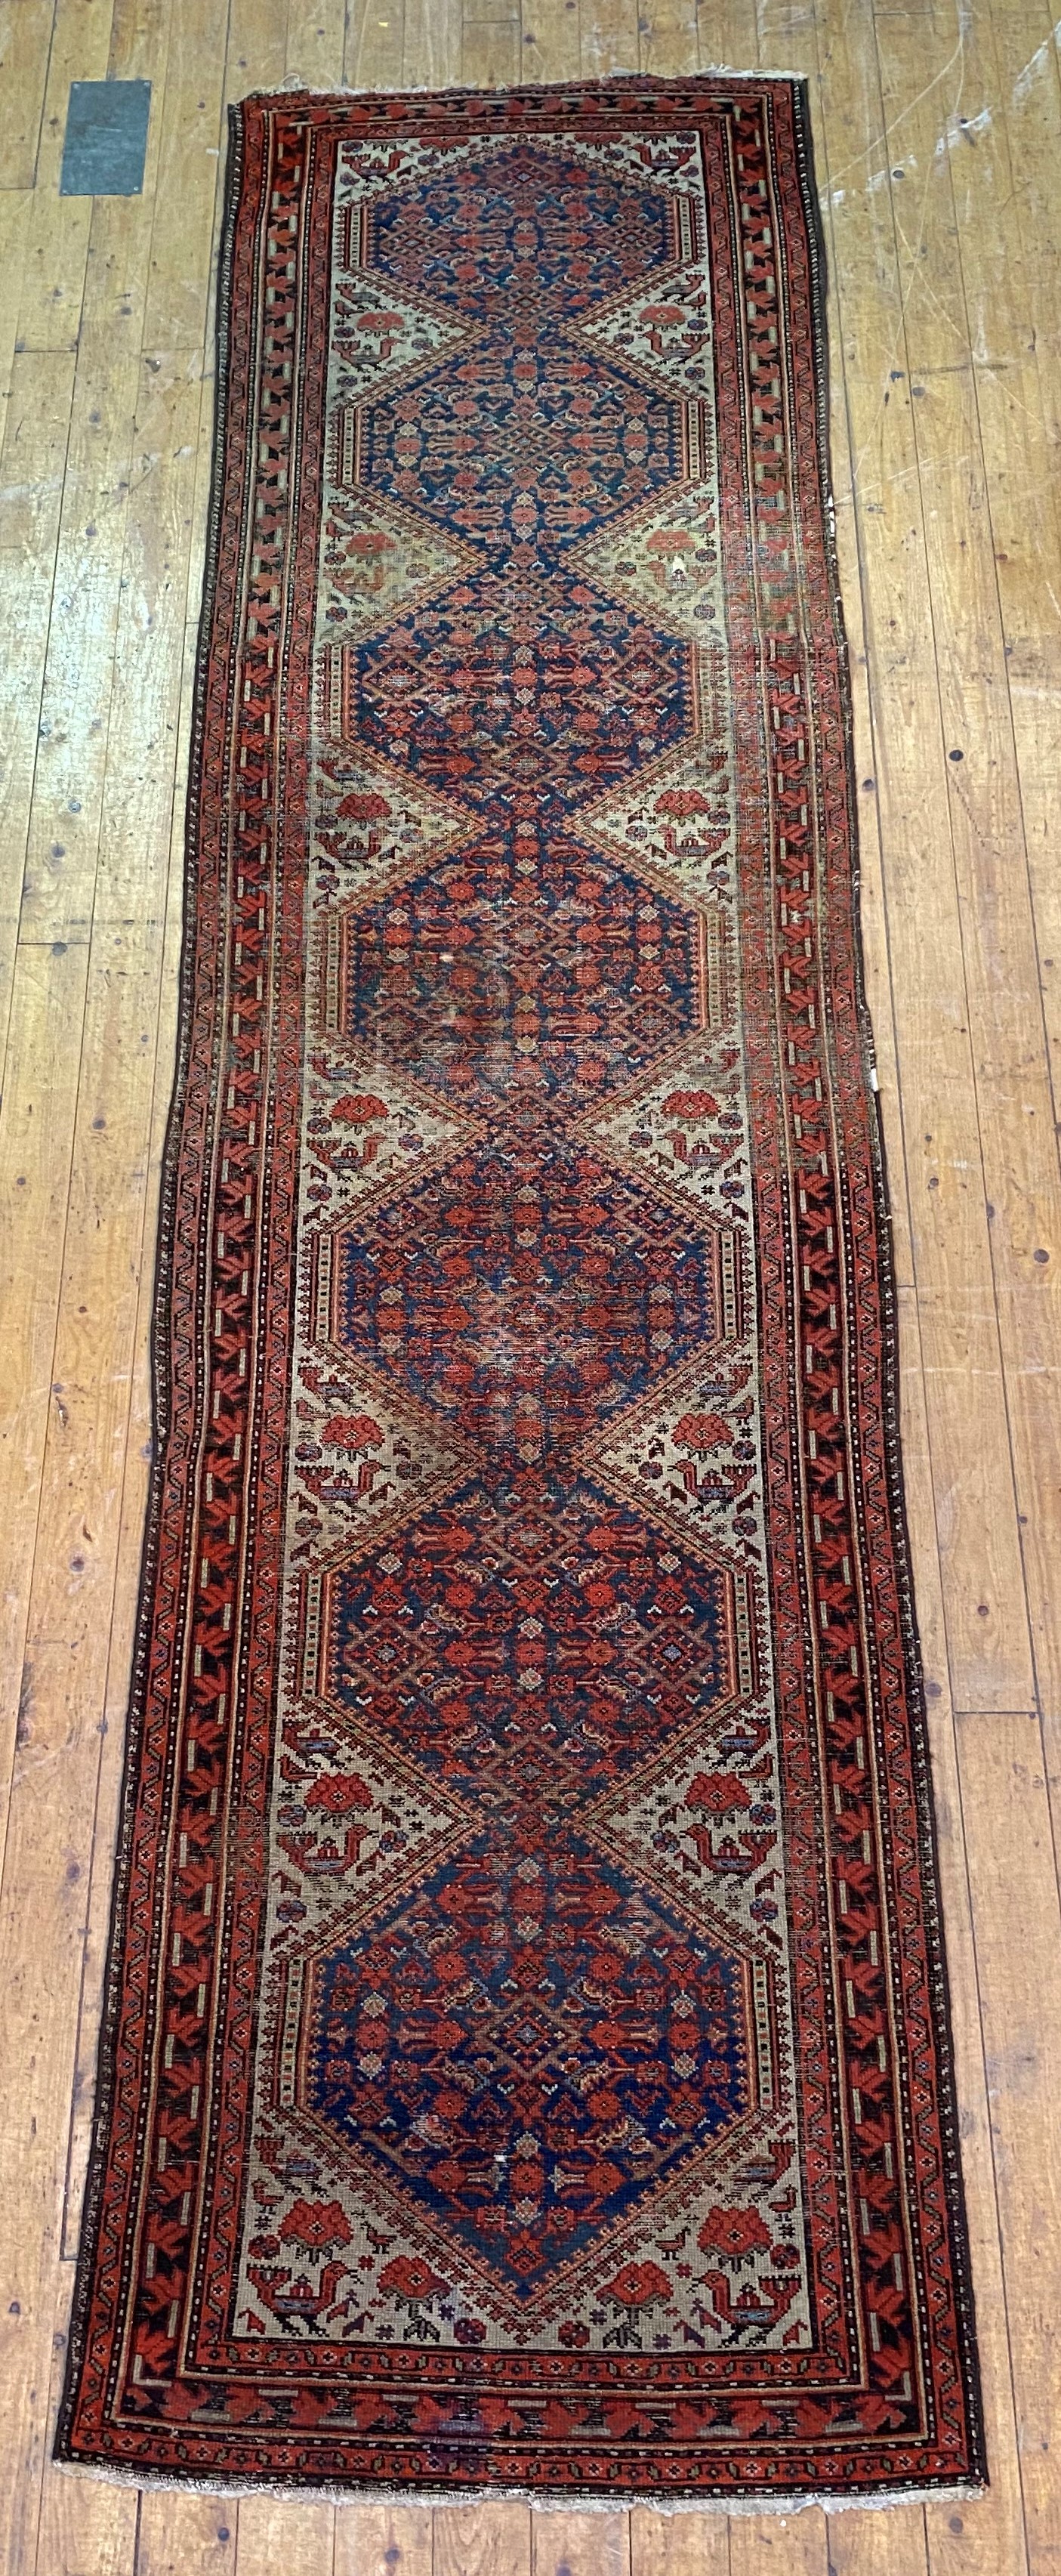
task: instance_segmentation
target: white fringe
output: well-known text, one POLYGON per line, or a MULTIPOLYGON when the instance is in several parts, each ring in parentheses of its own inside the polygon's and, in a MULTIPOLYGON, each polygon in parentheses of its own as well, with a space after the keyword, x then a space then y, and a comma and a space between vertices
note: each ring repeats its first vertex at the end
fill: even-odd
POLYGON ((52 2464, 64 2473, 148 2491, 215 2495, 219 2498, 264 2494, 291 2501, 320 2502, 366 2507, 383 2505, 416 2509, 466 2508, 502 2501, 518 2502, 541 2512, 614 2513, 645 2507, 664 2515, 707 2513, 736 2517, 768 2515, 786 2518, 816 2507, 831 2515, 847 2511, 876 2511, 913 2503, 975 2501, 986 2492, 986 2483, 962 2481, 855 2492, 818 2488, 769 2495, 707 2493, 697 2497, 675 2497, 617 2487, 604 2494, 542 2492, 525 2486, 481 2485, 465 2489, 392 2488, 382 2484, 362 2489, 342 2481, 296 2482, 255 2475, 227 2479, 210 2476, 170 2476, 163 2472, 57 2458, 52 2464))
POLYGON ((746 68, 742 71, 730 66, 712 64, 684 74, 663 75, 633 71, 599 76, 577 74, 566 80, 543 83, 475 84, 455 81, 440 89, 437 84, 379 83, 366 90, 342 81, 320 90, 310 89, 296 74, 289 74, 268 90, 252 89, 245 97, 277 97, 289 93, 299 93, 313 99, 371 97, 387 95, 443 97, 457 93, 479 96, 562 93, 576 90, 614 89, 626 86, 686 86, 700 79, 722 79, 744 82, 751 86, 764 81, 802 82, 807 76, 788 70, 746 68))

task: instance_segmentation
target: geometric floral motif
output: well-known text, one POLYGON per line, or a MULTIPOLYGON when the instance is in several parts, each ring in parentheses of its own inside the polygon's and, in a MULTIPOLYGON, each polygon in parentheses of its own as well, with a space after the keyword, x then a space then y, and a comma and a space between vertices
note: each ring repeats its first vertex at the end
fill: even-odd
POLYGON ((512 2282, 518 2296, 589 2245, 594 2235, 749 2108, 747 2007, 739 1962, 662 1908, 637 1898, 635 1881, 568 1836, 557 1848, 520 1852, 479 1844, 422 1882, 417 1894, 324 1964, 306 2098, 319 2116, 348 2134, 360 2158, 367 2150, 435 2214, 444 2206, 461 2240, 512 2282))
POLYGON ((531 1807, 543 1800, 556 1815, 572 1815, 672 1736, 684 1742, 716 1699, 735 1696, 728 1587, 723 1571, 697 1563, 623 1505, 576 1486, 545 1551, 533 1549, 538 1527, 468 1486, 375 1553, 336 1569, 322 1614, 321 1688, 329 1703, 414 1759, 427 1777, 440 1777, 485 1814, 506 1816, 517 1839, 535 1828, 531 1807))
POLYGON ((633 370, 702 401, 708 392, 711 357, 711 320, 707 280, 698 265, 692 264, 684 270, 655 281, 647 295, 643 284, 635 295, 625 297, 602 315, 591 315, 584 324, 585 337, 603 353, 633 370))
POLYGON ((544 824, 557 824, 581 801, 657 758, 688 731, 692 690, 688 651, 588 589, 584 581, 557 572, 557 621, 547 630, 540 614, 522 614, 515 632, 507 634, 504 566, 398 623, 351 655, 350 724, 364 744, 438 791, 457 793, 498 829, 510 828, 515 797, 544 824))
POLYGON ((712 1042, 702 1043, 695 1053, 686 1048, 679 1063, 623 1094, 585 1121, 586 1139, 629 1172, 650 1177, 653 1187, 679 1205, 688 1204, 726 1224, 748 1224, 751 1216, 750 1173, 741 1100, 740 1050, 731 1031, 712 1042))
MULTIPOLYGON (((334 370, 334 421, 341 421, 347 404, 356 406, 369 390, 375 397, 393 378, 422 370, 425 361, 439 358, 457 349, 467 333, 456 320, 439 312, 435 302, 426 307, 419 298, 413 303, 389 285, 382 293, 379 279, 359 272, 345 273, 341 265, 337 267, 331 321, 334 370)), ((337 483, 346 478, 337 473, 337 483)))
POLYGON ((439 1409, 475 1455, 522 1488, 524 1468, 537 1480, 551 1463, 557 1467, 620 1405, 670 1371, 693 1347, 722 1333, 711 1237, 702 1248, 684 1237, 676 1214, 632 1189, 591 1154, 528 1142, 518 1162, 494 1149, 458 1156, 399 1202, 391 1199, 335 1241, 335 1337, 342 1348, 439 1409))
POLYGON ((311 1054, 307 1068, 305 1135, 307 1168, 305 1200, 308 1215, 333 1231, 337 1224, 414 1172, 421 1173, 467 1140, 469 1120, 442 1108, 436 1096, 418 1094, 407 1077, 380 1060, 318 1049, 311 1054))
POLYGON ((673 480, 682 456, 683 413, 673 402, 622 383, 588 350, 575 368, 565 350, 517 344, 497 350, 497 365, 485 379, 474 354, 431 382, 373 407, 362 427, 359 469, 366 491, 417 512, 426 531, 436 524, 489 550, 496 570, 500 555, 516 573, 573 546, 618 509, 625 520, 632 498, 644 499, 673 480))
POLYGON ((663 499, 605 534, 584 550, 586 574, 651 617, 655 623, 699 642, 711 640, 712 622, 723 617, 720 552, 710 515, 710 489, 702 480, 666 494, 663 499))
MULTIPOLYGON (((321 562, 322 592, 327 594, 325 612, 332 641, 332 665, 341 646, 391 624, 397 611, 415 598, 418 602, 451 585, 462 569, 476 565, 474 553, 426 529, 421 518, 410 523, 399 509, 367 503, 361 493, 334 491, 326 530, 329 540, 321 562)), ((357 459, 347 452, 347 435, 344 422, 337 431, 337 472, 354 472, 357 459)), ((329 668, 329 714, 332 672, 329 668)))
MULTIPOLYGON (((710 989, 706 987, 710 939, 718 936, 712 901, 732 883, 735 820, 732 799, 732 748, 724 739, 704 731, 698 744, 652 766, 638 782, 611 792, 580 815, 580 828, 588 840, 620 863, 631 861, 666 891, 697 895, 703 911, 705 949, 703 1015, 711 1023, 714 1017, 710 989)), ((715 653, 701 664, 701 682, 715 678, 715 653)))
POLYGON ((374 201, 371 262, 387 280, 396 279, 444 313, 457 312, 495 326, 499 312, 516 313, 523 299, 575 318, 621 292, 628 282, 668 263, 672 255, 672 227, 667 196, 644 183, 632 189, 605 166, 590 170, 555 150, 544 159, 532 145, 516 142, 487 161, 462 161, 453 172, 437 161, 429 181, 407 194, 399 185, 374 201))
MULTIPOLYGON (((617 1085, 624 1087, 688 1030, 697 1013, 696 989, 706 946, 685 906, 537 818, 519 823, 505 841, 478 839, 448 865, 442 858, 381 898, 333 916, 327 931, 333 1028, 373 1057, 408 1068, 423 1090, 474 1111, 534 1119, 547 1092, 592 1103, 617 1085)), ((715 987, 723 966, 717 940, 709 944, 715 987)))
MULTIPOLYGON (((334 899, 396 885, 428 863, 434 864, 470 833, 467 817, 456 808, 418 788, 383 764, 339 754, 327 740, 319 741, 316 766, 314 828, 316 905, 319 922, 323 908, 329 908, 328 929, 333 938, 339 916, 333 908, 334 899)), ((320 979, 327 1026, 331 981, 328 959, 320 979)))

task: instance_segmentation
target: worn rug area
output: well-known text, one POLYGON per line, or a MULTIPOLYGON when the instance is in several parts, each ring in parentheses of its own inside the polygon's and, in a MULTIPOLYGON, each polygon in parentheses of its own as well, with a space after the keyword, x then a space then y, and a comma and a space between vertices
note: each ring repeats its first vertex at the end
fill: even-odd
POLYGON ((803 89, 785 79, 719 77, 495 94, 252 98, 234 113, 220 295, 218 435, 192 762, 179 1076, 165 1175, 155 1349, 159 1444, 145 1563, 97 2121, 59 2456, 141 2476, 411 2493, 699 2501, 975 2485, 981 2462, 928 1782, 897 1460, 895 1346, 881 1161, 855 920, 848 700, 825 466, 823 286, 803 89))

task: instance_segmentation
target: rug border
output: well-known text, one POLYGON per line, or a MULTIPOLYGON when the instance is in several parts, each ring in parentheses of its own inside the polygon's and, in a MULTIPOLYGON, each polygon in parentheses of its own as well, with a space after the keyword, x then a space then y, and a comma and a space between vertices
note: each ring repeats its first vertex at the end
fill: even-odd
POLYGON ((809 241, 818 456, 829 591, 845 735, 855 996, 860 1030, 863 1074, 871 1105, 872 1170, 881 1325, 881 1388, 887 1490, 901 1626, 912 1770, 917 1796, 923 1922, 937 2039, 937 2108, 942 2145, 944 2195, 951 2228, 956 2318, 967 2399, 972 2475, 982 2491, 989 2482, 965 2182, 961 2156, 950 1982, 940 1882, 940 1860, 928 1709, 913 1579, 911 1542, 902 1459, 900 1348, 888 1162, 871 1014, 866 995, 862 908, 862 856, 854 750, 854 707, 837 538, 831 463, 828 310, 829 270, 820 195, 816 184, 809 78, 793 79, 798 172, 809 241))
POLYGON ((166 1445, 170 1429, 168 1390, 174 1253, 180 1150, 189 1075, 194 1014, 203 735, 218 574, 229 401, 229 354, 234 250, 244 164, 243 101, 228 107, 228 136, 218 253, 214 332, 215 379, 210 478, 184 807, 181 941, 174 1073, 162 1157, 149 1344, 152 1461, 141 1555, 107 1937, 106 1968, 98 2045, 92 2127, 67 2344, 67 2368, 57 2419, 52 2457, 59 2465, 83 2466, 69 2446, 99 2245, 107 2142, 114 2101, 122 1976, 120 1943, 132 1861, 139 1765, 146 1714, 148 1652, 154 1612, 154 1582, 165 1491, 166 1445))
POLYGON ((184 814, 182 927, 174 1078, 163 1149, 150 1333, 152 1461, 139 1574, 92 2123, 61 2400, 51 2456, 56 2465, 78 2475, 168 2492, 263 2493, 428 2507, 519 2500, 544 2510, 625 2510, 648 2504, 655 2512, 795 2513, 811 2508, 876 2511, 902 2502, 976 2498, 989 2484, 965 2186, 961 2160, 953 2032, 929 1733, 900 1442, 900 1359, 887 1155, 865 974, 861 911, 862 878, 849 646, 844 615, 831 470, 827 249, 815 171, 809 76, 710 65, 694 73, 665 77, 636 73, 535 84, 306 90, 302 83, 249 93, 230 106, 218 257, 215 318, 215 385, 210 481, 184 814), (969 2434, 970 2466, 953 2478, 859 2490, 829 2487, 706 2489, 694 2496, 618 2488, 584 2494, 492 2484, 436 2491, 295 2478, 224 2477, 91 2460, 72 2450, 71 2441, 100 2236, 106 2153, 114 2100, 123 1979, 121 1945, 131 1863, 169 1419, 168 1386, 177 1183, 194 1011, 203 731, 218 573, 228 417, 233 258, 244 165, 244 112, 249 104, 327 100, 353 104, 380 96, 503 96, 652 89, 662 94, 721 78, 749 86, 784 84, 791 92, 799 194, 807 228, 818 481, 843 726, 848 811, 855 995, 863 1081, 873 1109, 869 1122, 881 1324, 880 1372, 886 1477, 916 1800, 923 1922, 937 2050, 937 2107, 942 2150, 942 2186, 951 2239, 955 2314, 969 2434))

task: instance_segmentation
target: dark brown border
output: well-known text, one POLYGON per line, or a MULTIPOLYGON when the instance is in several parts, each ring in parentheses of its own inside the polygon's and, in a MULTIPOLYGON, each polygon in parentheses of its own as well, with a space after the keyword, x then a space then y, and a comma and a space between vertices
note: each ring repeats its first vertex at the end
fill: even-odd
POLYGON ((861 856, 849 646, 843 609, 831 467, 827 249, 815 173, 809 79, 793 81, 797 165, 809 245, 820 490, 829 577, 829 601, 843 710, 849 820, 851 907, 856 1006, 860 1023, 864 1081, 870 1107, 877 1265, 882 1330, 881 1385, 888 1501, 901 1622, 911 1759, 918 1805, 922 1910, 937 2041, 937 2112, 945 2160, 945 2188, 972 2457, 971 2480, 989 2484, 965 2187, 961 2161, 950 1988, 941 1910, 939 1853, 926 1696, 913 1581, 910 1529, 902 1465, 900 1350, 888 1160, 866 983, 861 904, 861 856))
POLYGON ((107 1938, 107 1963, 98 2047, 92 2131, 67 2348, 66 2371, 52 2454, 57 2461, 76 2459, 71 2438, 99 2245, 107 2148, 115 2094, 124 1963, 122 1940, 128 1905, 154 1608, 154 1588, 167 1478, 166 1447, 170 1431, 171 1313, 180 1159, 195 1014, 203 742, 218 578, 219 548, 225 481, 234 250, 244 171, 243 122, 240 106, 230 106, 215 308, 215 396, 204 574, 198 625, 184 831, 184 895, 178 985, 176 1064, 163 1151, 155 1258, 150 1360, 152 1459, 141 1560, 121 1794, 107 1938))

